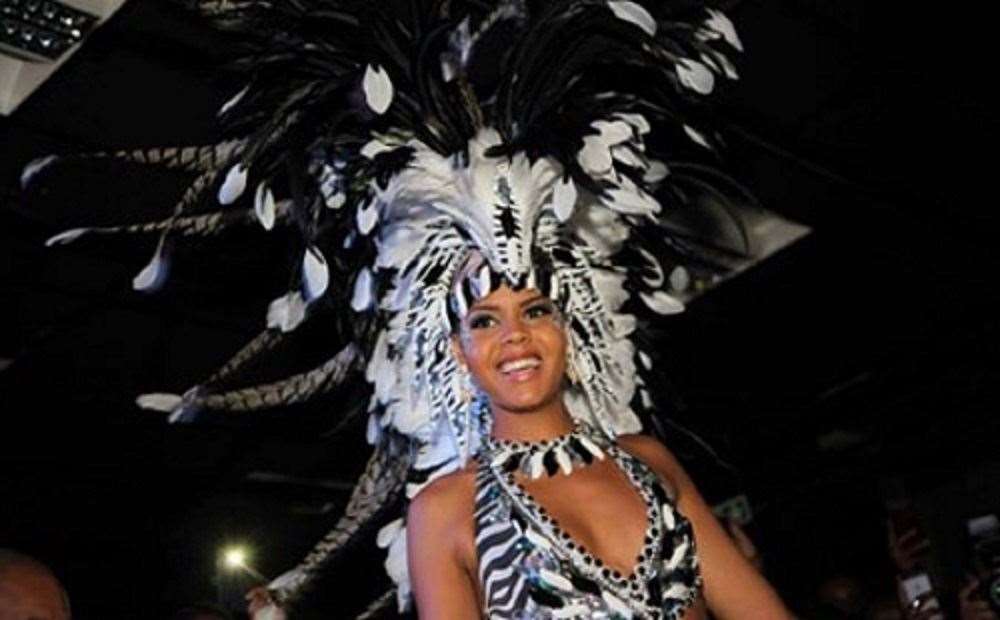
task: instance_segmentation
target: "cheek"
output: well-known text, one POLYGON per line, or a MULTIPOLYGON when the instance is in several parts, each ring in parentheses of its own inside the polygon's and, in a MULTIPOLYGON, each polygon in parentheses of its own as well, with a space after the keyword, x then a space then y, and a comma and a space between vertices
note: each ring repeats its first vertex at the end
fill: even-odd
POLYGON ((460 341, 466 364, 476 383, 482 386, 482 380, 489 369, 490 352, 494 345, 491 338, 485 334, 463 332, 460 337, 460 341))

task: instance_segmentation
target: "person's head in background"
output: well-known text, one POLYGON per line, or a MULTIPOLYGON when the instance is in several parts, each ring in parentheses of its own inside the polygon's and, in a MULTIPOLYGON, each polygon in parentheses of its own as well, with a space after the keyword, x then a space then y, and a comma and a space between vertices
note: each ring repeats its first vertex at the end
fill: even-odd
POLYGON ((69 600, 67 593, 50 569, 40 562, 26 555, 12 550, 0 548, 0 620, 70 620, 71 616, 69 600))
POLYGON ((170 620, 232 620, 232 616, 224 609, 215 605, 209 604, 194 604, 182 608, 173 615, 170 620))

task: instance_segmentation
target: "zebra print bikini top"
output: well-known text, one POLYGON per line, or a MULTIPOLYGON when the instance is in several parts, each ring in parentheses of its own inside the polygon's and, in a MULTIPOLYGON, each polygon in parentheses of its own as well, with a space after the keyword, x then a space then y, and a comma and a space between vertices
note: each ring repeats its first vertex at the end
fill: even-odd
POLYGON ((675 510, 673 494, 664 489, 654 471, 591 428, 583 425, 578 429, 615 460, 644 499, 647 509, 647 527, 644 546, 631 576, 625 576, 606 566, 566 533, 515 479, 514 472, 507 472, 487 453, 480 453, 476 479, 475 525, 479 580, 481 584, 485 617, 492 620, 624 618, 677 620, 697 600, 702 584, 690 521, 675 510))

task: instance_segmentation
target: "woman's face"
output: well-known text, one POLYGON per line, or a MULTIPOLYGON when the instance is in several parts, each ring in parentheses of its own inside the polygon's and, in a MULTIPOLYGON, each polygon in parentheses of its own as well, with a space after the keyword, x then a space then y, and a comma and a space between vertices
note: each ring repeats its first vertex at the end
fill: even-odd
POLYGON ((534 289, 512 290, 505 285, 474 303, 462 321, 454 343, 459 360, 466 364, 476 384, 489 398, 495 412, 530 413, 559 402, 566 363, 566 337, 561 316, 553 302, 534 289))

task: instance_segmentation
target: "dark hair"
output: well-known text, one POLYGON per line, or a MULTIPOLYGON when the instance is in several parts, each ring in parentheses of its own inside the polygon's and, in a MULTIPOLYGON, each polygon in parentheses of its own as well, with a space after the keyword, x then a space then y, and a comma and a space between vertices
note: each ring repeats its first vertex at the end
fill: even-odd
POLYGON ((66 618, 71 617, 71 610, 69 596, 64 587, 49 567, 32 557, 12 549, 0 548, 0 574, 4 571, 14 569, 18 567, 24 567, 48 575, 55 583, 58 587, 64 612, 66 613, 66 618))
POLYGON ((172 616, 170 620, 198 620, 199 616, 213 616, 220 620, 232 620, 230 613, 223 608, 214 604, 204 603, 199 603, 187 606, 179 610, 172 616))

